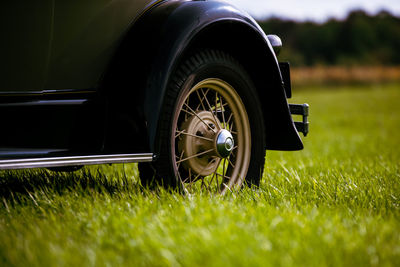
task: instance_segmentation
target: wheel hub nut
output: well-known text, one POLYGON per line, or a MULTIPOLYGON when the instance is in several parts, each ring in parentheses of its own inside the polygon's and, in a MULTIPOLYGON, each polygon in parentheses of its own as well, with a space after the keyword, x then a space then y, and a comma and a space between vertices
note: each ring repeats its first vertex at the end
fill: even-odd
POLYGON ((222 129, 218 134, 216 140, 216 149, 220 157, 225 158, 229 156, 234 147, 234 141, 233 137, 230 132, 224 129, 222 129))

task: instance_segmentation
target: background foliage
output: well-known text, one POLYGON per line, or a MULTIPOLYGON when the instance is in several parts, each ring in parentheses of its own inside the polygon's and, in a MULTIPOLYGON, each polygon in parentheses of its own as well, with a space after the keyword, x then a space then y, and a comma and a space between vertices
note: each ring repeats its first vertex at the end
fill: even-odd
POLYGON ((258 22, 266 33, 276 33, 281 37, 283 44, 281 59, 290 61, 293 66, 332 65, 396 65, 400 64, 400 18, 394 16, 386 11, 382 11, 375 15, 370 15, 361 10, 355 10, 350 13, 346 19, 342 21, 333 19, 321 24, 313 22, 298 22, 290 20, 284 20, 277 18, 273 18, 258 22))

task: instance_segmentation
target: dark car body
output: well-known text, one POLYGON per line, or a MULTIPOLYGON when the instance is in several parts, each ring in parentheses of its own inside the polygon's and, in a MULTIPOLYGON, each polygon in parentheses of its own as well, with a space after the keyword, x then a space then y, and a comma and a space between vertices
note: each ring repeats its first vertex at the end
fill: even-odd
POLYGON ((303 145, 291 116, 287 98, 290 94, 290 81, 287 65, 279 64, 271 44, 265 34, 250 16, 225 2, 213 1, 81 0, 62 1, 58 0, 30 1, 29 0, 3 2, 0 11, 1 28, 0 95, 0 169, 56 166, 121 162, 149 161, 156 159, 159 150, 156 135, 161 106, 170 75, 188 52, 199 47, 223 49, 236 57, 248 71, 255 84, 262 106, 266 128, 266 149, 279 150, 301 150, 303 145))

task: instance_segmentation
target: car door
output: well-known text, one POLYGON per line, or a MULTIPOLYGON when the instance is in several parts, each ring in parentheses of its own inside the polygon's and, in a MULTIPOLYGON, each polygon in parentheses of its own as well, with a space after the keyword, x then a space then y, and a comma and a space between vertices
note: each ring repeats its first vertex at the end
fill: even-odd
POLYGON ((55 0, 54 21, 54 30, 51 54, 49 74, 45 89, 54 90, 71 89, 80 90, 94 89, 98 84, 99 80, 104 72, 106 67, 125 33, 133 23, 133 21, 145 8, 152 1, 148 0, 116 0, 112 1, 108 0, 55 0))
POLYGON ((0 113, 0 124, 2 128, 0 132, 0 157, 15 157, 9 151, 19 151, 22 156, 34 156, 58 153, 89 153, 98 148, 101 141, 101 132, 92 137, 91 133, 101 126, 104 117, 102 105, 97 102, 95 93, 100 79, 125 33, 138 15, 151 0, 44 0, 40 1, 16 0, 5 2, 0 10, 2 41, 0 45, 1 60, 0 113))
POLYGON ((54 0, 42 0, 38 1, 26 0, 10 0, 6 1, 2 1, 0 11, 0 32, 1 36, 0 49, 0 94, 38 92, 43 89, 44 84, 48 67, 49 54, 51 45, 52 20, 54 0))
POLYGON ((37 148, 41 147, 40 141, 45 139, 43 134, 46 123, 42 120, 43 109, 39 97, 43 90, 48 70, 51 46, 53 25, 54 0, 42 0, 38 1, 26 0, 10 0, 1 2, 0 13, 0 32, 1 36, 0 47, 0 125, 0 157, 15 157, 21 155, 27 156, 29 154, 36 155, 38 152, 37 148))

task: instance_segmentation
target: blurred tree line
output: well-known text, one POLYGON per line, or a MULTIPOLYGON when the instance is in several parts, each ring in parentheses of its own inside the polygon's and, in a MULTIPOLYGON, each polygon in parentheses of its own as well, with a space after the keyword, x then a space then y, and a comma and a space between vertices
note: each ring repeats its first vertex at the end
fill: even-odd
POLYGON ((400 18, 394 16, 390 13, 386 11, 382 11, 374 15, 370 15, 361 10, 354 10, 343 20, 331 19, 323 23, 307 22, 300 22, 289 20, 284 20, 277 18, 271 18, 267 20, 259 21, 259 23, 266 33, 274 33, 281 37, 283 46, 279 57, 281 61, 287 60, 290 61, 292 66, 337 65, 353 66, 358 65, 400 65, 400 18))

